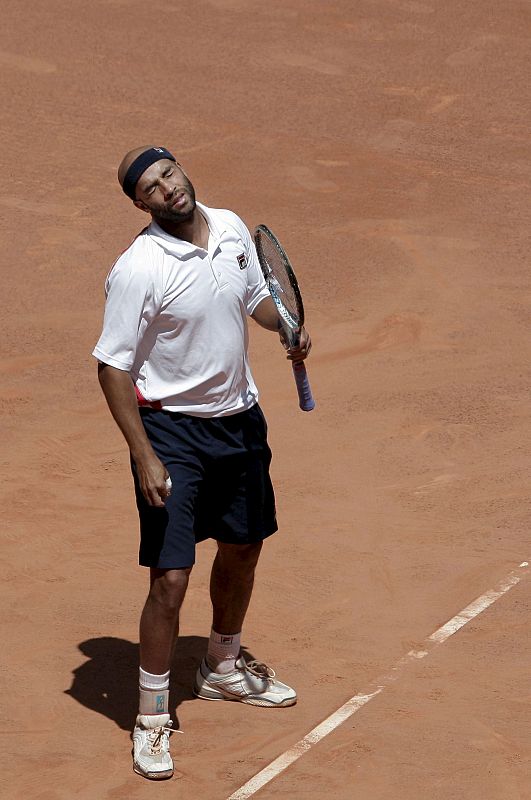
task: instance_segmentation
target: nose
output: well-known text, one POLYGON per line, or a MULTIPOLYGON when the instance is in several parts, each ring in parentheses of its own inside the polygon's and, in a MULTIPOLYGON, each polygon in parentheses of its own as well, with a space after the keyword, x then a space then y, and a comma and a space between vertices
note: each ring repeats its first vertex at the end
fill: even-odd
POLYGON ((165 201, 171 197, 174 192, 175 188, 173 184, 167 179, 161 178, 159 183, 160 187, 163 192, 165 201))

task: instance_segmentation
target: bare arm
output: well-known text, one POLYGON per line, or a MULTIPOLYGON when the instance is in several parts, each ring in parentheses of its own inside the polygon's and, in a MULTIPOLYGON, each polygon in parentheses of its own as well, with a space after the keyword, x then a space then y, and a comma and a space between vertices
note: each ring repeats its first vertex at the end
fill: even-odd
POLYGON ((98 378, 108 404, 111 413, 127 441, 132 457, 136 465, 140 486, 143 494, 149 504, 158 507, 163 507, 165 498, 168 494, 165 481, 168 476, 168 472, 153 450, 143 426, 140 416, 133 384, 129 373, 106 364, 98 363, 98 378))
POLYGON ((293 361, 302 361, 308 356, 311 348, 311 338, 303 326, 299 333, 300 340, 296 347, 288 348, 283 331, 281 320, 274 302, 271 297, 267 297, 258 304, 251 317, 262 327, 268 330, 279 332, 282 343, 286 348, 288 353, 287 358, 293 361))
POLYGON ((262 327, 268 330, 280 332, 282 327, 281 320, 274 302, 271 297, 266 297, 257 305, 251 317, 262 327))

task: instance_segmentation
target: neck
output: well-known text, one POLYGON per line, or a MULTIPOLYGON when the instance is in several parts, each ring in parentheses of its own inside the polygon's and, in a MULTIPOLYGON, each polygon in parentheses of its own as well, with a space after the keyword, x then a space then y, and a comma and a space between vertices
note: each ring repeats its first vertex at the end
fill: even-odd
POLYGON ((208 244, 209 230, 207 222, 197 206, 196 205, 189 219, 178 222, 174 222, 164 219, 154 218, 157 223, 163 230, 176 238, 183 240, 200 247, 207 249, 208 244))

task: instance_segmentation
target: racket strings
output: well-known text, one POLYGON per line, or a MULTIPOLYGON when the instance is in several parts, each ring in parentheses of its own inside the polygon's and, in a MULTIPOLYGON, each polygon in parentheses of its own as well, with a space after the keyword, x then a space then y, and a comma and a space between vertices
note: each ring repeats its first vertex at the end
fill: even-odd
POLYGON ((300 303, 292 270, 284 255, 272 240, 260 233, 256 240, 259 257, 262 263, 267 265, 267 274, 265 275, 270 291, 282 317, 292 327, 297 327, 301 324, 300 303))

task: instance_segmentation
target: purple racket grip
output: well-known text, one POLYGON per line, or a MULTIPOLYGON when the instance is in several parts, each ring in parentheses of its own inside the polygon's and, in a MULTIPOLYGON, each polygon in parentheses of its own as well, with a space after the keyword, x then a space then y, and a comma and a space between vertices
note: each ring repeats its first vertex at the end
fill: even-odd
POLYGON ((299 405, 301 410, 309 412, 315 408, 315 402, 311 390, 306 368, 304 362, 300 361, 301 362, 293 362, 292 366, 298 394, 299 398, 299 405))

